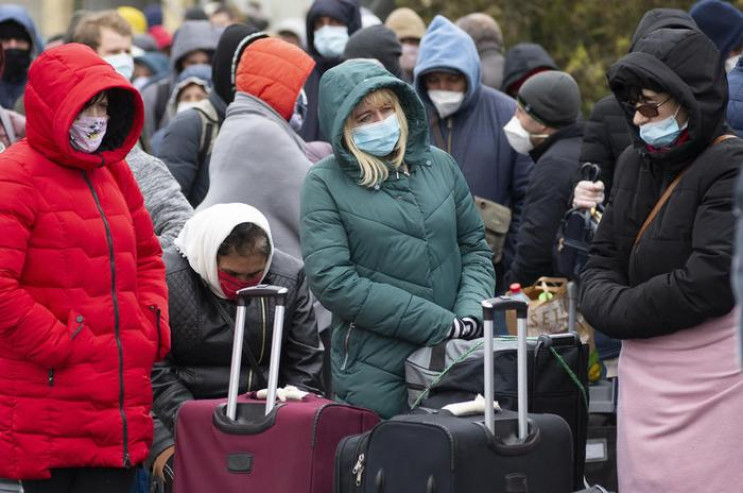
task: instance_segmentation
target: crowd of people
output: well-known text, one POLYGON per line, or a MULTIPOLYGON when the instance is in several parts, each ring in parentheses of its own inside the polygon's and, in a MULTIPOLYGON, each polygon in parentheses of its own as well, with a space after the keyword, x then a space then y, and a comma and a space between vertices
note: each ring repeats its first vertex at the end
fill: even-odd
MULTIPOLYGON (((743 481, 737 459, 743 431, 736 418, 743 410, 739 300, 743 295, 742 228, 736 229, 736 210, 743 210, 743 180, 738 180, 743 134, 743 13, 722 0, 700 0, 689 10, 653 8, 639 21, 629 49, 606 73, 610 92, 583 121, 580 85, 538 44, 524 41, 506 49, 498 21, 480 12, 452 20, 439 15, 427 22, 412 9, 355 0, 315 0, 303 17, 271 24, 254 4, 247 13, 216 1, 190 10, 172 35, 164 26, 160 6, 74 13, 67 32, 42 39, 26 9, 0 4, 0 477, 21 481, 25 492, 132 492, 142 471, 169 491, 174 481, 174 416, 185 401, 226 396, 238 290, 263 283, 288 288, 279 382, 392 417, 408 411, 403 362, 415 349, 448 340, 482 338, 481 300, 506 292, 509 284, 531 285, 543 276, 562 276, 555 261, 555 242, 566 212, 601 207, 604 212, 580 280, 580 310, 595 330, 602 359, 619 358, 618 475, 622 492, 722 491, 743 481), (582 163, 598 164, 598 180, 581 179, 582 163)), ((248 305, 240 393, 266 387, 275 302, 261 299, 248 305)))

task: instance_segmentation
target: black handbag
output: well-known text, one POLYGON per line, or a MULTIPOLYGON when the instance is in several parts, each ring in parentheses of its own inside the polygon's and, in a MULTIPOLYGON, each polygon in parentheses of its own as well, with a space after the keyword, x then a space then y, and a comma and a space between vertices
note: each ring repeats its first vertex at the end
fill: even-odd
MULTIPOLYGON (((574 207, 567 211, 556 236, 553 254, 554 268, 558 274, 571 280, 577 279, 583 270, 588 259, 590 246, 595 234, 604 211, 603 205, 598 205, 590 209, 574 207)), ((580 173, 583 180, 597 181, 600 173, 600 166, 590 163, 585 163, 581 166, 580 173)))

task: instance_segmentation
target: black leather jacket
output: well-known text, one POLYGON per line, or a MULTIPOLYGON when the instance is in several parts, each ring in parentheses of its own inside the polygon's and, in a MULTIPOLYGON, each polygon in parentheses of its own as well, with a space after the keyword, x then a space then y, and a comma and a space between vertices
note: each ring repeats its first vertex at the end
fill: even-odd
MULTIPOLYGON (((152 383, 154 397, 153 408, 156 417, 154 441, 150 456, 152 460, 163 450, 172 444, 176 410, 187 400, 226 397, 228 386, 236 308, 236 304, 213 294, 185 258, 172 249, 164 254, 169 292, 169 307, 172 345, 170 354, 153 368, 152 383)), ((323 351, 319 338, 313 307, 313 300, 306 284, 303 264, 298 260, 275 249, 272 263, 264 282, 289 288, 285 313, 283 345, 279 375, 279 387, 289 384, 315 392, 321 391, 323 351)), ((243 360, 239 393, 264 388, 268 377, 269 357, 275 309, 274 300, 256 299, 247 305, 243 360), (262 372, 262 376, 255 376, 245 354, 248 349, 252 352, 262 372)))

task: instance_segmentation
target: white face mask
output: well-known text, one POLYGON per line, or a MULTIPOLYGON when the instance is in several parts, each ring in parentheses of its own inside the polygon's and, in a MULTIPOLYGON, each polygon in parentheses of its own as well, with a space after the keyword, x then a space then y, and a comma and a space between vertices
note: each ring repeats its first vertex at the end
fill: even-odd
POLYGON ((506 137, 511 147, 517 152, 521 154, 528 154, 534 147, 534 146, 531 140, 531 134, 525 130, 514 114, 511 120, 503 127, 506 137))
POLYGON ((176 109, 176 113, 180 113, 184 111, 198 106, 200 102, 180 102, 179 104, 178 102, 176 109))
POLYGON ((419 50, 419 46, 414 44, 406 43, 402 43, 402 53, 400 57, 400 65, 402 69, 408 71, 412 72, 414 68, 417 61, 419 50))
POLYGON ((342 55, 347 42, 349 38, 347 26, 331 26, 327 25, 322 27, 314 32, 314 45, 319 54, 327 58, 337 58, 342 55))
POLYGON ((133 57, 126 53, 120 53, 120 54, 103 57, 104 60, 112 66, 115 70, 117 72, 129 81, 133 75, 134 69, 134 64, 133 57))
POLYGON ((107 131, 107 126, 108 116, 102 117, 79 115, 72 124, 69 133, 71 145, 78 150, 87 153, 92 153, 98 150, 107 131))
POLYGON ((741 56, 740 54, 727 58, 725 64, 725 71, 729 73, 737 64, 741 56))
POLYGON ((438 112, 441 118, 446 118, 458 111, 462 105, 464 98, 464 93, 457 91, 435 90, 429 90, 428 95, 438 112))

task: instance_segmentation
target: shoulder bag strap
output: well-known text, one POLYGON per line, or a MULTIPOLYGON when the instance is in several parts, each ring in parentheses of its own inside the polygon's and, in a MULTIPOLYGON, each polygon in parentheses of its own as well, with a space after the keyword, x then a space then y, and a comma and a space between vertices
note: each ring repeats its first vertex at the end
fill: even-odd
MULTIPOLYGON (((684 175, 693 165, 693 163, 679 173, 664 192, 642 225, 637 235, 633 244, 633 248, 635 247, 649 226, 653 221, 661 209, 668 200, 670 196, 684 175)), ((724 134, 719 136, 713 141, 712 146, 716 145, 726 140, 733 138, 738 138, 734 135, 724 134)))

